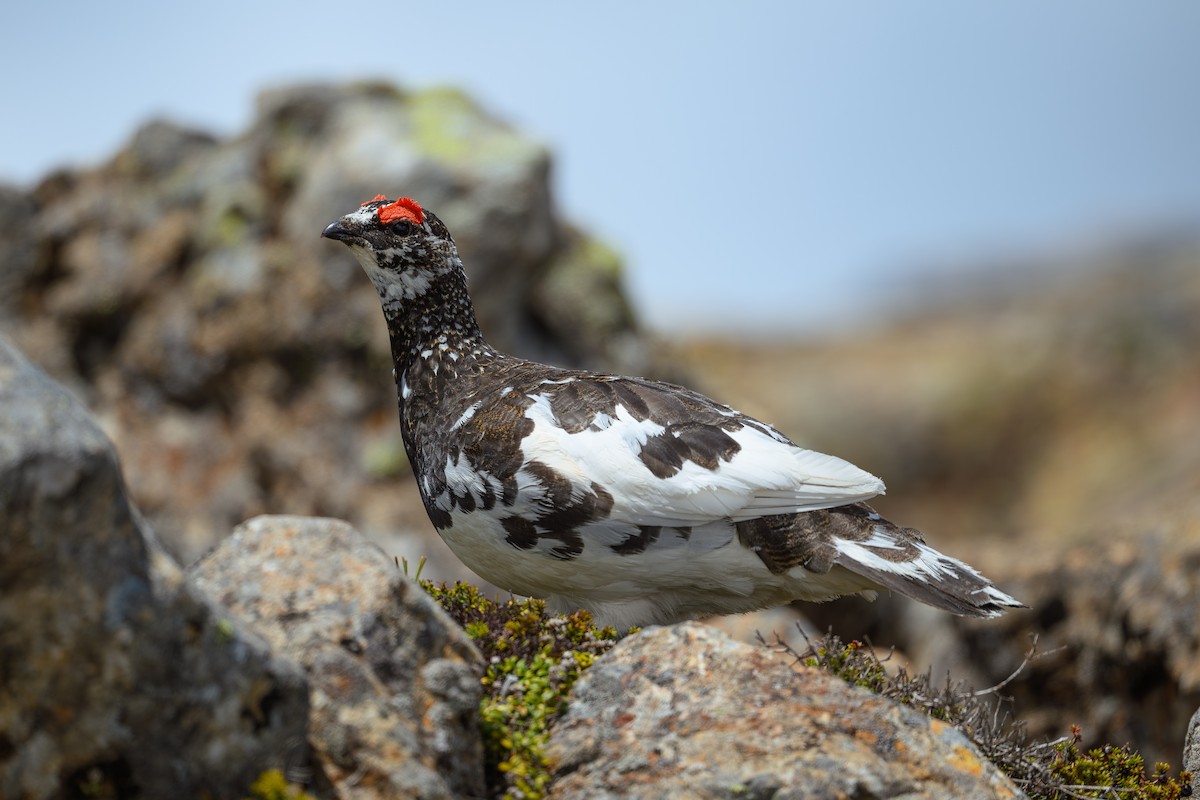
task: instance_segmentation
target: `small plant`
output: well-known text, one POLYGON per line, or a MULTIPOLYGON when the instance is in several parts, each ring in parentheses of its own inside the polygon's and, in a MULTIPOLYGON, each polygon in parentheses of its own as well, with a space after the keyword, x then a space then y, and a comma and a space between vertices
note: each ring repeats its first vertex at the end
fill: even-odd
POLYGON ((422 582, 420 578, 422 572, 427 562, 426 556, 421 556, 418 560, 414 574, 409 575, 409 563, 406 557, 401 557, 397 556, 393 558, 397 567, 402 570, 404 576, 420 583, 424 586, 428 582, 422 582))
POLYGON ((1019 674, 1036 652, 1036 642, 1019 668, 1000 684, 980 691, 949 681, 936 687, 929 673, 911 677, 902 667, 891 673, 873 651, 855 640, 845 644, 831 632, 815 643, 809 640, 806 652, 798 653, 778 637, 768 646, 795 657, 800 664, 826 670, 850 683, 919 710, 960 729, 975 745, 981 754, 1007 775, 1034 800, 1065 800, 1079 798, 1103 798, 1109 800, 1174 800, 1191 796, 1191 774, 1184 772, 1172 779, 1168 764, 1156 764, 1152 775, 1146 773, 1142 756, 1126 747, 1107 745, 1081 754, 1078 745, 1081 739, 1078 727, 1072 727, 1070 736, 1054 740, 1028 741, 1022 724, 1013 720, 998 692, 1019 674))
POLYGON ((1081 753, 1078 747, 1081 736, 1078 727, 1072 727, 1071 737, 1055 742, 1050 770, 1054 777, 1062 782, 1057 794, 1046 794, 1046 798, 1136 798, 1148 800, 1174 800, 1191 796, 1191 774, 1185 771, 1177 779, 1169 776, 1170 764, 1156 763, 1152 775, 1147 775, 1142 755, 1125 747, 1106 745, 1081 753))
POLYGON ((299 788, 290 784, 280 769, 269 769, 260 774, 251 785, 250 794, 246 800, 314 800, 314 798, 299 788))
POLYGON ((582 672, 602 653, 611 648, 620 637, 612 627, 596 629, 587 611, 556 617, 547 614, 543 600, 509 600, 501 602, 482 596, 477 588, 461 582, 450 586, 423 581, 422 586, 463 628, 483 653, 487 666, 482 682, 485 694, 480 706, 489 794, 497 798, 535 800, 543 797, 550 780, 549 765, 544 753, 552 723, 566 711, 568 693, 582 672))

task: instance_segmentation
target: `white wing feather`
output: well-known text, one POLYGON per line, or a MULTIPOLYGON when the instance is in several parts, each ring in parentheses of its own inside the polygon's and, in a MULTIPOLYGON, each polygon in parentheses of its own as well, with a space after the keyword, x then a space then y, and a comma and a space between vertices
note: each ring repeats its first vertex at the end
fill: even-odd
POLYGON ((738 522, 767 515, 819 510, 864 500, 885 492, 883 481, 842 459, 805 449, 750 425, 729 433, 741 449, 713 471, 688 460, 675 475, 660 479, 637 457, 646 441, 666 430, 659 422, 635 419, 623 406, 617 406, 615 416, 605 418, 602 425, 571 434, 555 424, 548 398, 541 394, 525 413, 536 425, 522 443, 525 459, 541 461, 583 488, 597 482, 614 497, 610 520, 638 525, 693 526, 726 519, 738 522))

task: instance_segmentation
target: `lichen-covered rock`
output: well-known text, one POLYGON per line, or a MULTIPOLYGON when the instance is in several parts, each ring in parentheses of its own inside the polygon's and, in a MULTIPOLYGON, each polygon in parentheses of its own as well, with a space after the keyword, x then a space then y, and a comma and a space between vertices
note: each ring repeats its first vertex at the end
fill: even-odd
POLYGON ((378 193, 412 195, 451 225, 466 260, 481 324, 496 347, 573 366, 641 371, 644 363, 612 255, 602 258, 562 221, 548 187, 551 158, 546 147, 495 118, 458 91, 439 89, 410 92, 393 86, 366 84, 285 87, 262 94, 252 125, 239 137, 220 138, 163 121, 145 124, 110 161, 92 169, 59 171, 28 192, 0 187, 0 328, 34 361, 84 397, 120 450, 135 498, 171 552, 190 563, 239 521, 273 509, 348 519, 371 535, 407 534, 405 554, 431 556, 430 576, 467 577, 430 528, 416 494, 377 481, 381 464, 390 478, 405 465, 397 422, 388 342, 375 291, 345 249, 318 238, 326 223, 378 193), (583 328, 557 324, 563 319, 595 320, 583 328))
POLYGON ((297 666, 271 656, 264 643, 191 585, 160 547, 127 498, 114 450, 83 407, 0 338, 0 796, 12 798, 91 797, 193 797, 240 798, 263 770, 305 771, 307 756, 304 734, 309 709, 304 678, 297 666))
POLYGON ((1024 795, 954 728, 813 669, 795 670, 768 650, 737 643, 713 629, 692 622, 668 628, 653 628, 624 640, 589 669, 574 687, 568 712, 553 731, 549 755, 555 775, 550 794, 552 798, 768 798, 786 800, 857 797, 898 798, 1020 798, 1024 795))
POLYGON ((483 762, 479 722, 481 658, 467 637, 415 582, 408 580, 382 551, 343 521, 298 517, 259 517, 242 525, 214 551, 190 570, 191 579, 235 613, 251 621, 277 650, 303 665, 312 688, 310 742, 339 798, 469 798, 483 795, 483 762))

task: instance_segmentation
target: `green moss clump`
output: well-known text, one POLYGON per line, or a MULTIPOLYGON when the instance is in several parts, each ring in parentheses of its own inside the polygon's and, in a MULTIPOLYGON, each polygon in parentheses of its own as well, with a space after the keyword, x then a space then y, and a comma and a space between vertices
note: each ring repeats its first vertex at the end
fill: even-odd
POLYGON ((1147 774, 1142 756, 1129 748, 1106 745, 1083 753, 1079 752, 1080 730, 1072 727, 1071 736, 1051 741, 1028 741, 1023 726, 998 706, 1003 702, 994 689, 977 692, 965 685, 948 682, 936 687, 929 673, 912 677, 902 668, 890 674, 883 663, 871 650, 854 641, 846 644, 831 632, 799 654, 777 637, 770 647, 792 655, 803 665, 823 669, 850 683, 916 709, 959 728, 987 759, 1012 779, 1033 800, 1068 800, 1072 798, 1109 798, 1113 800, 1175 800, 1190 796, 1191 774, 1185 771, 1171 778, 1169 764, 1156 764, 1152 774, 1147 774))
POLYGON ((1042 795, 1048 799, 1057 800, 1061 797, 1130 798, 1149 800, 1175 800, 1191 796, 1191 774, 1185 771, 1176 778, 1169 777, 1170 764, 1156 763, 1152 774, 1147 774, 1143 758, 1140 754, 1124 746, 1105 745, 1083 753, 1079 749, 1080 734, 1078 728, 1072 728, 1072 737, 1055 743, 1050 769, 1053 776, 1062 782, 1062 789, 1056 794, 1042 795))
POLYGON ((837 637, 831 636, 812 646, 811 653, 801 660, 806 666, 819 668, 833 673, 848 683, 868 690, 878 694, 883 694, 891 682, 883 663, 868 650, 864 649, 860 642, 852 641, 843 645, 837 637))
POLYGON ((250 796, 245 800, 314 800, 313 797, 299 788, 289 784, 282 771, 278 769, 269 769, 260 774, 250 787, 250 796))
POLYGON ((536 800, 543 797, 550 780, 549 764, 544 753, 552 723, 566 711, 568 692, 585 669, 620 638, 613 627, 595 628, 587 611, 556 617, 547 614, 543 600, 510 600, 501 602, 482 596, 477 588, 461 582, 450 586, 423 581, 422 586, 465 630, 484 655, 487 665, 482 682, 486 693, 480 705, 489 795, 509 799, 536 800))

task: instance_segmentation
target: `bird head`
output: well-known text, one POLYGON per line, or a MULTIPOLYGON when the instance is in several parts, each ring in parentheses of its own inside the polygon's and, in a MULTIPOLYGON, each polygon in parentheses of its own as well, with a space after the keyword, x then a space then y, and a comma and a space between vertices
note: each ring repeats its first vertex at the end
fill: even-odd
POLYGON ((385 302, 410 300, 425 293, 440 275, 462 267, 453 239, 442 222, 412 199, 400 198, 391 203, 384 195, 378 195, 355 211, 328 225, 322 232, 322 237, 341 241, 349 247, 371 279, 385 302))

